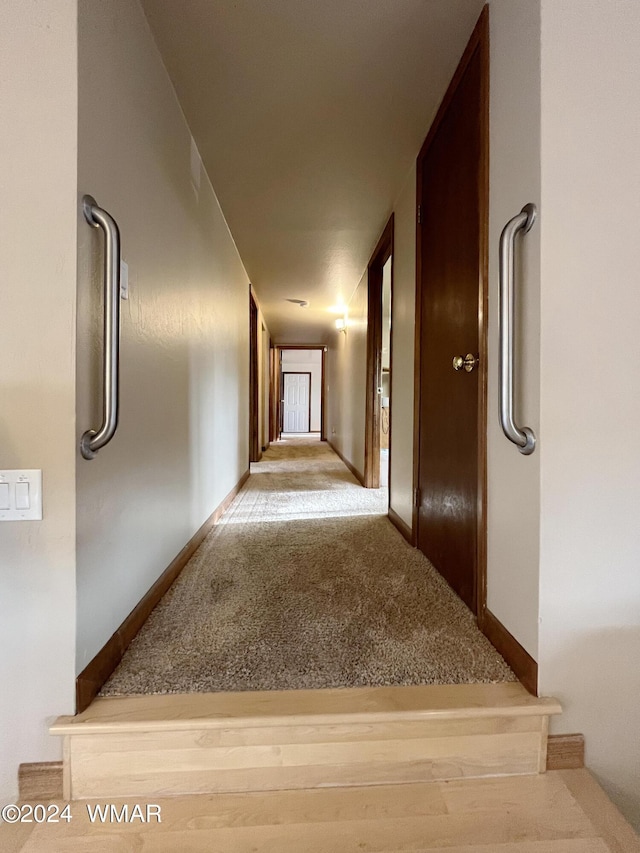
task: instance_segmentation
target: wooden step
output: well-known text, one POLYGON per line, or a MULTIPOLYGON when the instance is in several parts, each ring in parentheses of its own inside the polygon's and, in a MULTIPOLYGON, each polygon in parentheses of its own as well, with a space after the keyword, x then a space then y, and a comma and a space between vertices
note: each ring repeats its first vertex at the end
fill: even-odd
POLYGON ((532 697, 519 683, 508 684, 398 687, 120 697, 96 699, 86 711, 74 717, 60 717, 49 731, 64 738, 64 793, 66 799, 254 791, 387 784, 489 776, 535 774, 545 770, 549 715, 562 712, 556 700, 532 697))

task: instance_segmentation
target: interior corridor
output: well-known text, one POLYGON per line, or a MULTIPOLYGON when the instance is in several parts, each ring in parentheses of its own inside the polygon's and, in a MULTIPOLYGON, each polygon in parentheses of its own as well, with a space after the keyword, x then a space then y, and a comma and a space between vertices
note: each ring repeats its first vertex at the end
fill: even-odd
POLYGON ((410 547, 386 518, 387 490, 363 489, 329 447, 313 438, 294 438, 275 443, 252 468, 248 482, 152 614, 101 693, 105 696, 136 694, 492 682, 516 680, 511 671, 477 627, 473 616, 419 551, 410 547))

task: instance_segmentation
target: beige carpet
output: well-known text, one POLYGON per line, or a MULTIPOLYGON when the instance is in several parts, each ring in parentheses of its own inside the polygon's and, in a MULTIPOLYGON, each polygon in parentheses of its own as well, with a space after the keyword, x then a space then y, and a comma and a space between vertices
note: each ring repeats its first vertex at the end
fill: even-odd
POLYGON ((327 445, 313 439, 292 439, 275 444, 252 469, 252 476, 221 522, 216 526, 153 613, 104 688, 101 695, 363 686, 514 681, 512 672, 475 625, 473 616, 419 551, 410 547, 386 518, 386 490, 364 490, 327 445))

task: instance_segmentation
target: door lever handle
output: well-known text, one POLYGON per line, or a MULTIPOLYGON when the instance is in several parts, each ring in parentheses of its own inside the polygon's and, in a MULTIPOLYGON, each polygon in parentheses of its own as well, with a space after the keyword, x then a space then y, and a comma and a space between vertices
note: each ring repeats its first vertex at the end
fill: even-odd
POLYGON ((464 370, 469 373, 473 371, 477 366, 479 362, 479 358, 470 353, 468 353, 465 357, 459 356, 454 356, 452 363, 453 369, 456 371, 464 370))

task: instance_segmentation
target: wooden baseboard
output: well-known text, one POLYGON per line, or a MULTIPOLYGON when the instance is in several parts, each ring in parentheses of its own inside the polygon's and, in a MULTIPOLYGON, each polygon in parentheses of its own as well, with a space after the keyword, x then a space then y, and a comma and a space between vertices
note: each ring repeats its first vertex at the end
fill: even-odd
POLYGON ((26 763, 19 766, 18 774, 19 796, 20 802, 44 802, 63 799, 63 766, 62 761, 56 762, 26 763))
POLYGON ((327 443, 333 451, 341 460, 346 466, 355 478, 364 486, 364 476, 354 467, 350 461, 346 459, 340 451, 335 447, 331 441, 327 439, 327 443))
POLYGON ((415 542, 412 529, 390 506, 388 509, 388 517, 390 521, 403 536, 410 545, 414 546, 415 542))
POLYGON ((145 622, 152 611, 171 586, 211 529, 222 516, 247 480, 250 472, 247 470, 234 487, 175 558, 112 636, 76 679, 76 713, 80 713, 88 707, 121 660, 126 650, 145 622))
POLYGON ((580 769, 584 767, 585 740, 582 734, 549 735, 547 746, 547 770, 563 770, 580 769))
POLYGON ((538 664, 495 616, 485 607, 478 617, 478 625, 485 635, 510 666, 525 688, 533 695, 537 696, 538 664))

